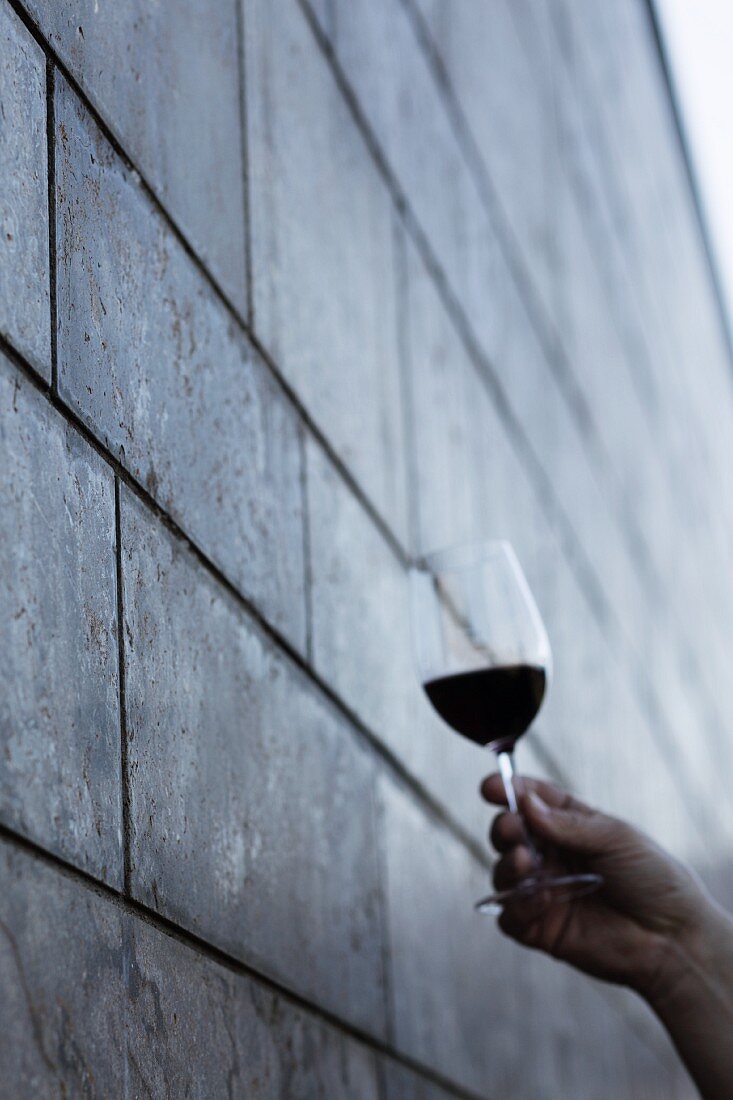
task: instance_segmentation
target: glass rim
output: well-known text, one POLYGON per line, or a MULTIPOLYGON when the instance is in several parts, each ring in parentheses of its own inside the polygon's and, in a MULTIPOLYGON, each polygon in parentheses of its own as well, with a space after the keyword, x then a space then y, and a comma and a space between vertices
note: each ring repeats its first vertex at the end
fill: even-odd
POLYGON ((503 557, 518 565, 518 560, 511 542, 504 538, 491 538, 482 540, 471 540, 460 542, 437 548, 417 557, 410 568, 422 572, 428 571, 435 574, 460 571, 478 567, 487 561, 497 557, 503 557))

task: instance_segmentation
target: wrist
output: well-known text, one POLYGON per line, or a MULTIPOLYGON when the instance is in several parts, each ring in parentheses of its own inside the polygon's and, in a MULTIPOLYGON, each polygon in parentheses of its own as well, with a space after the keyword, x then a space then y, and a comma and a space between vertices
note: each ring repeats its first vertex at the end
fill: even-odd
POLYGON ((643 976, 636 989, 658 1016, 663 1017, 689 1006, 702 988, 710 984, 730 957, 733 940, 733 925, 728 915, 712 900, 701 898, 699 911, 695 920, 681 929, 656 936, 643 976))

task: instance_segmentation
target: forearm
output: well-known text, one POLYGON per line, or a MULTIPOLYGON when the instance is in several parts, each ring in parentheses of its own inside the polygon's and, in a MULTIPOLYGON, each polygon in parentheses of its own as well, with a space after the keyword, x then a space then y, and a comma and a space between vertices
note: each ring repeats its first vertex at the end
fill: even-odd
POLYGON ((666 946, 664 964, 657 979, 644 995, 669 1034, 681 1058, 705 1100, 729 1100, 733 1093, 733 934, 733 921, 723 910, 711 903, 706 905, 699 927, 684 941, 673 940, 666 946))

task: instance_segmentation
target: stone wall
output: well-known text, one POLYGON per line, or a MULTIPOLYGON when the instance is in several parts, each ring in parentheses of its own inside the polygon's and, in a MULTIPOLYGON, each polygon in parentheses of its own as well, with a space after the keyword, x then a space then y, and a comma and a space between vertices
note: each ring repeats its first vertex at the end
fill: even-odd
POLYGON ((547 622, 556 661, 552 693, 519 761, 638 823, 697 868, 724 901, 731 891, 733 705, 726 679, 733 592, 728 573, 733 517, 727 486, 733 451, 733 380, 728 345, 648 9, 641 0, 243 0, 120 1, 0 0, 0 145, 0 858, 1 1092, 5 1095, 355 1097, 688 1098, 692 1091, 665 1038, 640 1003, 513 946, 471 908, 489 882, 488 813, 475 791, 491 760, 444 730, 422 699, 412 666, 404 571, 412 553, 465 538, 500 535, 514 542, 547 622))

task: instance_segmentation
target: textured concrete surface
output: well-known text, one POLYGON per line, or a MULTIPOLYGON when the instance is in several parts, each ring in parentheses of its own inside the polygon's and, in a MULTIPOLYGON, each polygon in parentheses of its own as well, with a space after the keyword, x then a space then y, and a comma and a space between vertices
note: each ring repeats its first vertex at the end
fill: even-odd
POLYGON ((640 825, 698 868, 720 898, 731 900, 732 700, 725 691, 733 594, 729 581, 733 375, 645 2, 591 5, 572 0, 274 0, 81 3, 0 0, 0 338, 9 355, 0 361, 0 859, 1 1058, 8 1095, 241 1095, 416 1100, 454 1095, 688 1100, 692 1089, 644 1005, 514 948, 470 908, 491 873, 480 853, 490 814, 475 792, 491 758, 451 734, 428 709, 413 670, 405 561, 411 553, 462 539, 504 535, 515 544, 549 629, 556 665, 546 708, 517 755, 520 769, 551 774, 640 825), (47 142, 55 175, 56 272, 49 271, 47 142), (51 275, 57 280, 58 393, 51 383, 51 275), (46 132, 46 67, 55 81, 55 124, 46 132), (244 326, 250 265, 253 312, 244 326), (114 477, 122 481, 118 532, 114 477))
POLYGON ((57 97, 59 385, 62 394, 165 509, 244 593, 253 599, 296 645, 303 644, 304 626, 300 447, 296 417, 264 366, 140 189, 135 177, 116 156, 69 87, 60 80, 57 97))
POLYGON ((237 36, 237 0, 177 0, 173 3, 150 4, 135 0, 110 5, 91 0, 71 4, 68 0, 28 0, 25 5, 65 64, 229 297, 242 311, 246 309, 243 160, 241 144, 240 85, 237 36))
POLYGON ((47 381, 51 376, 50 347, 51 326, 49 282, 48 190, 46 128, 46 79, 44 55, 18 17, 7 5, 0 7, 0 47, 4 61, 0 73, 0 265, 0 333, 8 338, 47 381))
POLYGON ((373 796, 373 765, 347 726, 261 634, 128 493, 123 494, 122 527, 131 811, 131 853, 133 893, 161 912, 241 958, 251 961, 331 1009, 374 1031, 383 1031, 382 949, 373 796))
POLYGON ((4 467, 0 483, 0 631, 3 659, 0 663, 0 733, 3 763, 0 772, 0 817, 4 823, 115 885, 121 882, 122 857, 113 476, 96 454, 0 354, 0 440, 4 467))

